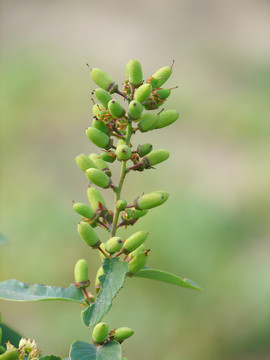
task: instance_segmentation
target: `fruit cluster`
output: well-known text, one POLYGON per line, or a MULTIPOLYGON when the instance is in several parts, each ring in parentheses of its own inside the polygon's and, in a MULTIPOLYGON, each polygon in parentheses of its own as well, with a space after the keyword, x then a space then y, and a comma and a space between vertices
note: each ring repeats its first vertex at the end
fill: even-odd
MULTIPOLYGON (((78 224, 78 234, 90 248, 99 250, 102 260, 106 257, 123 257, 122 261, 128 262, 128 276, 132 276, 141 270, 146 264, 149 251, 144 244, 149 232, 143 231, 137 231, 125 239, 115 235, 117 230, 121 226, 127 227, 133 225, 151 209, 164 203, 168 198, 168 193, 164 191, 156 191, 138 196, 130 205, 125 199, 121 199, 121 192, 125 177, 129 173, 133 171, 145 171, 168 159, 170 153, 164 149, 153 150, 153 146, 149 143, 139 144, 136 148, 131 145, 131 137, 138 131, 143 133, 168 126, 176 121, 179 115, 174 109, 154 111, 160 108, 171 93, 172 88, 162 88, 163 84, 168 80, 172 72, 172 67, 164 66, 153 74, 148 80, 144 82, 141 64, 137 59, 131 59, 126 66, 126 80, 122 91, 120 91, 117 83, 103 71, 97 68, 90 69, 90 75, 92 79, 99 87, 92 92, 98 102, 94 102, 92 109, 93 118, 92 125, 86 129, 86 135, 92 143, 103 150, 99 154, 93 153, 89 155, 81 154, 76 157, 77 166, 84 172, 90 183, 87 192, 90 205, 79 203, 73 203, 73 209, 83 218, 78 224), (104 189, 111 188, 115 194, 115 200, 114 211, 108 208, 99 190, 92 186, 93 184, 104 189), (121 163, 120 181, 117 185, 113 182, 109 164, 117 160, 121 163), (97 226, 106 230, 109 236, 106 242, 101 242, 95 230, 97 226), (114 94, 122 96, 122 103, 111 96, 114 94)), ((108 326, 104 323, 100 323, 94 328, 93 335, 94 342, 98 344, 106 342, 109 338, 120 342, 134 333, 131 329, 123 328, 109 332, 108 326)), ((95 300, 94 296, 85 290, 89 285, 87 260, 81 259, 75 264, 75 285, 84 292, 86 302, 90 304, 95 300)), ((95 285, 97 294, 101 287, 100 278, 104 273, 102 265, 97 272, 95 285)))

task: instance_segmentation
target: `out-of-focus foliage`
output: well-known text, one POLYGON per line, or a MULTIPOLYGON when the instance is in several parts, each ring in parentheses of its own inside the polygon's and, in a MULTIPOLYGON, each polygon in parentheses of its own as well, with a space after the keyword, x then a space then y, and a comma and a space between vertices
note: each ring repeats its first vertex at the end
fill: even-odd
MULTIPOLYGON (((93 285, 95 273, 100 264, 92 253, 85 254, 86 249, 76 233, 78 219, 72 210, 72 200, 86 202, 87 181, 79 173, 74 159, 77 154, 95 151, 83 131, 91 122, 91 91, 95 88, 85 63, 101 67, 120 83, 124 78, 122 70, 129 59, 135 57, 141 61, 147 78, 160 67, 176 59, 172 86, 179 85, 166 104, 180 111, 180 119, 161 133, 157 130, 146 136, 140 134, 140 142, 151 141, 155 149, 162 148, 170 150, 171 158, 159 167, 159 177, 153 170, 127 178, 124 196, 132 202, 139 189, 145 192, 162 189, 171 193, 168 202, 158 209, 154 209, 134 227, 149 231, 150 267, 161 268, 194 280, 204 288, 205 292, 194 292, 139 278, 128 279, 105 320, 116 326, 131 326, 135 331, 134 339, 124 346, 130 359, 138 358, 172 360, 184 359, 193 360, 264 360, 270 357, 269 332, 270 275, 269 255, 270 175, 269 158, 270 112, 269 108, 270 78, 269 3, 265 1, 229 1, 220 4, 212 0, 206 1, 133 2, 131 12, 129 2, 119 1, 79 2, 11 1, 3 0, 1 4, 1 201, 1 230, 10 241, 0 247, 0 280, 14 278, 31 283, 46 283, 67 287, 73 280, 73 267, 78 258, 86 257, 90 264, 90 278, 93 285)), ((48 303, 20 304, 1 301, 3 320, 21 333, 35 339, 44 353, 67 356, 70 344, 75 340, 89 341, 90 334, 81 321, 79 305, 68 303, 48 303)), ((112 203, 112 194, 106 189, 106 202, 112 203)))

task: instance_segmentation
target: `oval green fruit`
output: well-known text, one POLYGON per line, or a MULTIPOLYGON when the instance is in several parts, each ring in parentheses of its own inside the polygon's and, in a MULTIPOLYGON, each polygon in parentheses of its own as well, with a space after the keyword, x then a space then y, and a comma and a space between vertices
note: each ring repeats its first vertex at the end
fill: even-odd
POLYGON ((132 336, 134 333, 134 331, 130 328, 126 327, 122 327, 117 329, 116 329, 113 334, 113 339, 119 342, 121 342, 132 336))
POLYGON ((112 151, 108 151, 106 152, 102 152, 101 155, 100 155, 103 160, 107 162, 113 163, 116 159, 116 154, 112 151))
POLYGON ((108 104, 109 102, 112 98, 110 94, 105 90, 101 88, 96 88, 98 89, 94 90, 94 94, 100 103, 106 108, 108 108, 108 104))
POLYGON ((92 122, 92 127, 93 127, 108 135, 109 133, 110 135, 110 131, 109 129, 104 122, 96 118, 94 118, 92 122))
POLYGON ((81 155, 76 156, 75 160, 79 168, 84 172, 88 169, 91 168, 97 168, 96 166, 91 159, 84 154, 79 154, 81 155))
POLYGON ((109 335, 109 329, 108 325, 104 322, 100 322, 102 323, 99 323, 94 327, 92 335, 93 341, 98 344, 100 344, 104 343, 107 339, 109 335))
POLYGON ((79 214, 83 217, 90 220, 96 215, 95 211, 92 209, 87 205, 82 203, 74 203, 73 205, 73 209, 79 214))
POLYGON ((116 119, 123 117, 125 115, 125 111, 123 107, 121 105, 117 100, 112 99, 108 104, 108 109, 111 115, 116 119))
POLYGON ((19 351, 15 348, 11 348, 9 349, 2 354, 0 356, 0 360, 14 360, 18 359, 19 355, 20 355, 19 351))
POLYGON ((74 271, 75 285, 80 288, 86 288, 90 283, 88 277, 88 264, 86 260, 85 259, 81 259, 77 261, 74 268, 74 271))
POLYGON ((164 66, 155 72, 152 76, 151 85, 156 88, 160 88, 169 78, 171 75, 172 71, 172 67, 164 66))
POLYGON ((135 100, 134 100, 130 102, 129 107, 129 116, 134 120, 138 120, 140 118, 143 111, 143 107, 139 101, 135 100))
POLYGON ((141 245, 146 239, 148 235, 148 232, 142 231, 138 231, 132 235, 124 241, 124 244, 122 249, 125 254, 128 254, 133 251, 141 245))
POLYGON ((97 68, 93 68, 90 73, 90 75, 93 81, 101 88, 105 90, 111 94, 117 91, 118 89, 118 85, 114 82, 110 76, 106 74, 103 70, 97 68))
POLYGON ((157 114, 149 113, 145 113, 141 118, 139 122, 138 127, 141 132, 146 132, 150 130, 153 130, 156 126, 158 120, 158 116, 157 114))
POLYGON ((127 201, 123 199, 121 199, 117 201, 116 206, 117 210, 121 211, 125 209, 127 205, 127 201))
MULTIPOLYGON (((104 271, 102 265, 98 270, 96 275, 95 282, 95 292, 97 293, 99 292, 101 288, 100 278, 103 274, 104 276, 104 271)), ((103 249, 103 246, 101 246, 104 251, 105 246, 104 247, 103 249)), ((101 245, 106 245, 103 243, 101 245)))
POLYGON ((165 150, 156 150, 149 153, 149 154, 143 157, 142 162, 146 169, 147 168, 148 168, 158 164, 168 159, 169 157, 169 152, 165 150))
POLYGON ((146 143, 142 145, 138 145, 137 150, 139 156, 142 157, 148 154, 152 151, 153 147, 152 144, 148 143, 146 143))
POLYGON ((167 110, 163 111, 159 114, 158 119, 156 126, 156 129, 159 129, 168 126, 173 123, 178 119, 179 115, 179 114, 177 111, 173 110, 167 110))
POLYGON ((123 244, 123 240, 119 237, 112 237, 107 241, 105 245, 105 249, 108 253, 113 254, 116 252, 120 251, 120 248, 121 250, 123 244))
POLYGON ((112 144, 112 140, 108 135, 101 131, 93 127, 88 127, 86 130, 86 134, 90 141, 91 141, 97 146, 101 148, 108 149, 110 148, 112 144))
POLYGON ((103 188, 107 188, 110 187, 111 183, 111 179, 103 172, 102 171, 97 169, 91 168, 92 169, 87 169, 85 173, 90 182, 94 183, 94 184, 103 188))
POLYGON ((141 210, 150 209, 163 204, 165 202, 166 202, 169 196, 168 192, 162 191, 156 191, 151 193, 145 194, 135 199, 134 203, 134 207, 139 210, 141 210))
POLYGON ((104 110, 101 105, 102 104, 94 104, 92 107, 92 113, 94 117, 98 117, 100 113, 100 112, 104 110))
POLYGON ((128 145, 124 144, 123 145, 121 141, 119 145, 119 142, 117 146, 115 153, 116 152, 117 159, 120 161, 127 160, 130 158, 132 153, 130 147, 128 145))
POLYGON ((86 243, 89 246, 93 248, 97 248, 100 244, 100 241, 97 235, 93 229, 89 224, 84 222, 79 222, 77 228, 78 232, 81 237, 86 243))
POLYGON ((90 204, 94 210, 95 211, 101 210, 101 208, 106 208, 106 204, 102 196, 99 191, 95 188, 93 187, 89 187, 87 190, 88 199, 90 204))
POLYGON ((151 84, 147 83, 146 83, 142 85, 136 90, 134 97, 134 99, 142 103, 147 100, 150 96, 152 92, 152 88, 151 84))
POLYGON ((93 162, 99 170, 100 170, 110 177, 112 174, 106 162, 102 159, 100 155, 93 153, 89 155, 89 157, 93 162))
POLYGON ((127 69, 129 80, 130 83, 132 87, 136 88, 140 86, 143 81, 143 76, 142 67, 139 61, 135 59, 131 59, 127 65, 127 69))
MULTIPOLYGON (((0 356, 2 354, 5 353, 6 349, 3 346, 0 345, 0 356)), ((0 328, 1 329, 1 328, 0 328)), ((1 330, 0 331, 1 331, 1 330)))
POLYGON ((148 257, 148 251, 144 251, 146 252, 141 252, 139 253, 130 260, 128 264, 128 271, 129 275, 134 275, 138 272, 146 265, 148 257))
POLYGON ((160 89, 156 91, 156 93, 160 99, 165 100, 170 96, 171 90, 172 89, 162 88, 164 89, 160 89))

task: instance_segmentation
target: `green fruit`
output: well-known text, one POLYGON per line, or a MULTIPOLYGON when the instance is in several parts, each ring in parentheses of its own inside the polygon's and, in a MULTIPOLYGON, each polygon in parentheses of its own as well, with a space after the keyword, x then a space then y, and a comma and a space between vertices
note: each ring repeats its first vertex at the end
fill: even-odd
POLYGON ((109 335, 109 329, 108 325, 104 322, 100 322, 102 323, 99 323, 94 327, 92 335, 93 341, 98 344, 100 344, 104 343, 107 339, 109 335))
POLYGON ((118 89, 118 85, 114 82, 110 76, 106 74, 103 70, 97 68, 93 68, 90 73, 90 75, 92 79, 97 85, 111 94, 117 91, 118 89))
POLYGON ((87 170, 86 171, 85 173, 90 182, 94 183, 94 184, 103 188, 107 188, 110 187, 111 183, 111 179, 103 172, 102 171, 97 169, 92 168, 87 170))
POLYGON ((160 88, 169 78, 172 72, 172 68, 167 66, 164 66, 155 72, 152 76, 151 85, 155 88, 160 88))
POLYGON ((130 256, 128 257, 133 258, 138 254, 142 252, 146 252, 147 249, 146 248, 144 244, 140 245, 140 246, 128 255, 130 256))
POLYGON ((84 154, 79 154, 81 155, 76 156, 75 160, 79 168, 84 172, 88 169, 91 168, 96 168, 96 166, 91 159, 84 154))
POLYGON ((130 147, 122 140, 120 140, 117 145, 116 152, 117 159, 120 161, 127 160, 130 158, 132 153, 130 147))
POLYGON ((135 59, 131 59, 127 65, 127 70, 129 78, 129 81, 132 86, 136 88, 140 86, 143 81, 143 76, 142 69, 141 65, 139 61, 135 59))
POLYGON ((86 243, 89 246, 93 248, 97 248, 100 244, 100 241, 97 235, 93 229, 89 224, 84 222, 80 222, 77 227, 78 232, 81 237, 86 243))
POLYGON ((148 143, 142 145, 138 145, 137 150, 139 156, 142 157, 148 154, 152 151, 153 148, 152 144, 148 143))
POLYGON ((88 127, 86 131, 86 134, 90 141, 91 141, 97 146, 101 148, 108 149, 112 146, 112 140, 108 135, 101 131, 93 127, 88 127))
POLYGON ((96 215, 95 211, 92 209, 87 205, 82 203, 74 203, 73 205, 73 209, 79 214, 83 217, 90 220, 96 215))
MULTIPOLYGON (((169 152, 165 150, 156 150, 149 153, 149 154, 144 157, 143 156, 142 162, 146 169, 160 163, 168 159, 169 157, 169 152)), ((91 170, 90 168, 89 170, 91 170)))
POLYGON ((129 116, 134 120, 136 120, 140 118, 143 111, 143 107, 139 101, 135 100, 134 100, 130 102, 129 107, 129 116))
POLYGON ((76 262, 74 270, 75 285, 81 288, 85 288, 85 287, 89 286, 90 283, 88 277, 88 264, 86 260, 85 259, 81 259, 76 262))
POLYGON ((147 253, 149 252, 147 251, 143 252, 141 252, 139 253, 130 260, 128 264, 128 271, 129 275, 133 275, 140 271, 146 264, 148 257, 147 253))
POLYGON ((101 88, 98 88, 93 92, 96 97, 101 104, 106 108, 108 108, 108 103, 112 98, 110 94, 105 90, 101 88))
POLYGON ((125 240, 123 247, 123 252, 126 254, 128 254, 133 251, 141 245, 146 239, 148 235, 148 232, 142 231, 140 231, 135 233, 125 240))
POLYGON ((112 174, 106 162, 102 159, 100 155, 93 153, 94 154, 90 154, 89 157, 94 163, 99 170, 100 170, 110 177, 112 174))
POLYGON ((167 201, 169 195, 167 192, 163 191, 154 191, 156 192, 149 193, 141 196, 134 200, 134 207, 137 209, 141 210, 150 209, 160 205, 167 201))
POLYGON ((108 253, 113 254, 116 252, 120 251, 120 248, 121 250, 123 244, 123 240, 119 237, 112 237, 107 241, 105 245, 105 249, 108 253))
POLYGON ((158 119, 156 126, 156 129, 162 128, 168 126, 177 120, 179 116, 179 114, 177 111, 173 110, 166 110, 164 111, 163 111, 159 114, 158 119))
POLYGON ((0 344, 0 355, 4 353, 5 353, 6 349, 2 346, 0 344))
POLYGON ((125 115, 125 111, 124 109, 119 102, 113 99, 108 103, 108 109, 111 115, 116 119, 123 117, 125 115))
POLYGON ((170 96, 171 90, 172 89, 162 88, 164 89, 157 90, 156 93, 160 99, 165 100, 170 96))
POLYGON ((14 360, 18 359, 19 355, 20 355, 19 351, 15 348, 11 348, 9 349, 2 354, 0 356, 0 360, 14 360))
POLYGON ((149 98, 151 99, 146 100, 143 105, 146 110, 154 110, 158 108, 161 104, 157 104, 155 100, 153 98, 149 98))
POLYGON ((109 134, 110 132, 109 128, 107 127, 105 123, 101 121, 96 118, 94 118, 92 122, 92 126, 97 129, 106 134, 109 134))
MULTIPOLYGON (((102 265, 98 270, 96 275, 95 282, 95 292, 97 293, 99 292, 101 288, 100 278, 103 274, 104 276, 104 271, 102 265)), ((103 243, 100 245, 104 245, 103 243)))
POLYGON ((147 210, 138 210, 134 208, 130 208, 132 209, 127 209, 123 212, 122 217, 125 220, 129 222, 133 222, 132 221, 137 219, 147 214, 147 210))
POLYGON ((127 201, 125 200, 120 199, 120 200, 117 201, 116 206, 117 210, 121 211, 125 209, 127 205, 127 201))
POLYGON ((101 155, 100 155, 103 160, 107 162, 113 163, 116 159, 116 154, 112 151, 108 151, 106 152, 102 152, 101 155))
POLYGON ((95 188, 93 187, 89 187, 87 190, 88 199, 90 204, 94 210, 95 211, 99 210, 103 207, 104 208, 106 208, 106 204, 102 196, 99 191, 95 188))
POLYGON ((142 103, 148 99, 152 92, 152 88, 151 84, 146 83, 142 85, 136 90, 134 97, 134 99, 142 103))
POLYGON ((117 341, 121 342, 132 336, 134 333, 135 332, 131 329, 127 327, 122 327, 117 329, 116 329, 113 334, 113 339, 117 341))
POLYGON ((140 121, 138 125, 139 130, 142 132, 146 132, 150 130, 153 130, 156 126, 158 120, 158 116, 157 114, 147 113, 142 116, 140 121))
POLYGON ((103 109, 102 108, 100 104, 94 104, 92 108, 92 113, 94 117, 98 117, 101 111, 105 110, 103 109))

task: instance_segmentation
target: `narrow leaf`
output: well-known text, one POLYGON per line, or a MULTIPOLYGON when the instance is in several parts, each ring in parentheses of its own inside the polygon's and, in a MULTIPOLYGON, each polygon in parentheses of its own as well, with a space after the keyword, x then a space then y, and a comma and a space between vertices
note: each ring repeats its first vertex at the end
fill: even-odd
POLYGON ((80 341, 77 341, 72 344, 70 351, 70 359, 73 360, 121 360, 122 351, 119 343, 115 341, 111 341, 106 344, 101 346, 97 346, 80 341))
POLYGON ((134 275, 134 276, 139 277, 151 279, 179 286, 202 291, 203 290, 199 285, 192 281, 186 278, 183 279, 171 273, 156 269, 146 268, 144 268, 134 275))
POLYGON ((112 301, 124 283, 125 277, 128 270, 128 265, 126 262, 122 262, 117 258, 105 258, 103 266, 104 274, 100 277, 101 289, 97 297, 95 302, 86 309, 82 311, 82 320, 86 326, 95 326, 108 312, 112 304, 112 301))
POLYGON ((27 284, 14 279, 13 279, 0 282, 0 299, 15 301, 42 301, 57 300, 70 301, 78 303, 84 303, 84 297, 82 291, 77 289, 72 283, 69 288, 60 287, 52 286, 37 284, 27 284))
POLYGON ((0 345, 5 346, 5 344, 9 341, 13 346, 18 347, 19 345, 19 341, 21 340, 22 336, 19 334, 17 332, 6 325, 2 323, 0 323, 0 327, 2 328, 2 336, 1 343, 0 345))

